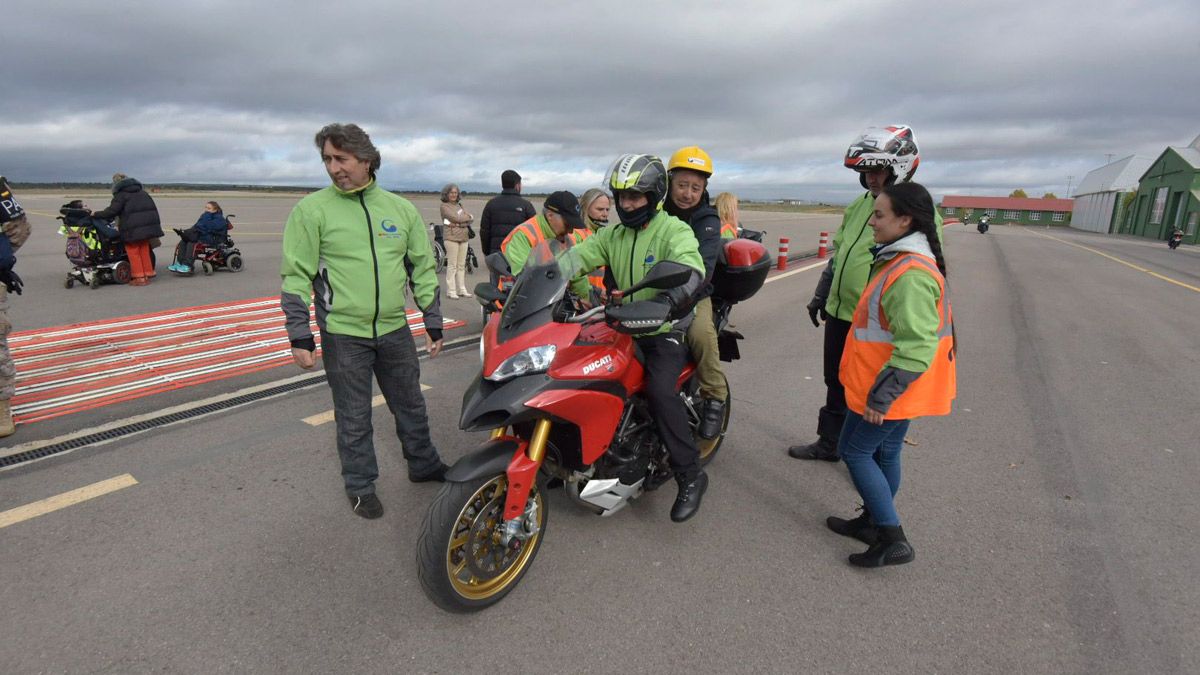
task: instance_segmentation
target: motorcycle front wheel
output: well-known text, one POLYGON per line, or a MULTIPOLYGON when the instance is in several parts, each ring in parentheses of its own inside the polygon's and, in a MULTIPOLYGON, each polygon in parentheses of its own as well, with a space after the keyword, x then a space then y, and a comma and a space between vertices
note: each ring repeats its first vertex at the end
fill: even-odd
POLYGON ((523 518, 525 539, 514 537, 506 547, 502 542, 504 526, 503 513, 507 490, 507 476, 499 475, 464 483, 448 482, 442 486, 428 510, 417 545, 418 576, 423 590, 430 600, 444 610, 459 613, 478 611, 498 602, 516 587, 536 557, 547 522, 548 505, 540 485, 536 484, 531 490, 523 518))

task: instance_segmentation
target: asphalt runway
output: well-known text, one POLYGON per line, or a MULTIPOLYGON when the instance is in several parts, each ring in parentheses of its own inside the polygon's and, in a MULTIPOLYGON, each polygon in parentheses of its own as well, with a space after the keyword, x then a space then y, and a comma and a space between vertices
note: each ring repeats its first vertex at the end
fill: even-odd
MULTIPOLYGON (((386 411, 375 412, 384 518, 369 522, 352 515, 342 494, 331 425, 302 422, 332 407, 323 385, 208 417, 0 472, 0 514, 106 480, 110 493, 0 528, 0 566, 3 570, 0 667, 4 672, 613 672, 705 672, 1200 673, 1200 542, 1194 534, 1200 506, 1194 491, 1200 455, 1189 413, 1200 396, 1200 283, 1196 250, 1062 230, 996 226, 986 236, 962 227, 947 229, 946 247, 959 342, 959 394, 951 417, 917 420, 909 433, 898 509, 918 557, 913 564, 879 570, 851 569, 844 558, 863 547, 824 529, 827 514, 852 515, 858 501, 843 466, 792 461, 783 448, 812 439, 822 399, 820 336, 803 311, 820 269, 777 275, 732 317, 743 334, 743 360, 726 367, 734 394, 732 428, 710 469, 711 483, 700 515, 683 525, 669 522, 673 486, 648 495, 612 518, 596 518, 551 491, 549 524, 539 556, 520 586, 499 605, 473 616, 448 615, 430 604, 418 587, 413 556, 418 526, 436 486, 408 484, 386 411)), ((456 430, 462 392, 479 367, 474 349, 422 362, 433 437, 447 461, 466 455, 482 438, 456 430)), ((221 287, 216 278, 161 281, 145 289, 74 289, 113 297, 165 288, 221 287)), ((146 411, 144 403, 110 410, 112 418, 146 411)), ((75 419, 76 428, 101 421, 94 416, 75 419)))

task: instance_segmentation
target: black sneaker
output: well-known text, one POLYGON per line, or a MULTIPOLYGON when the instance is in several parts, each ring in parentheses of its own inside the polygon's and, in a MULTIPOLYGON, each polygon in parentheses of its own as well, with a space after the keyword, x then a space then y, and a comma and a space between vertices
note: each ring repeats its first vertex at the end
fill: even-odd
POLYGON ((723 400, 709 399, 703 399, 701 407, 701 419, 698 432, 703 439, 710 440, 717 438, 720 434, 724 420, 725 404, 723 400))
POLYGON ((408 478, 412 483, 435 482, 445 482, 445 475, 450 467, 444 463, 439 461, 438 467, 428 473, 420 475, 416 475, 410 472, 408 478))
POLYGON ((374 493, 371 493, 359 496, 348 496, 354 513, 366 519, 375 519, 380 518, 383 514, 383 507, 380 501, 374 493))

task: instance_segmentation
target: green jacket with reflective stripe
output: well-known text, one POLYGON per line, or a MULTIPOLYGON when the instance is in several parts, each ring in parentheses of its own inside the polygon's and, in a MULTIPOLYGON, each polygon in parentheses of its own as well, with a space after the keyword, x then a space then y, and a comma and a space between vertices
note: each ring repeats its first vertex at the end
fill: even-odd
MULTIPOLYGON (((939 306, 941 288, 931 272, 920 266, 913 266, 899 276, 881 296, 880 303, 892 337, 893 352, 886 366, 920 374, 927 370, 935 357, 938 345, 938 331, 941 321, 939 306)), ((934 256, 923 234, 915 233, 906 236, 878 250, 874 255, 873 271, 901 253, 913 253, 925 256, 932 264, 934 256)))

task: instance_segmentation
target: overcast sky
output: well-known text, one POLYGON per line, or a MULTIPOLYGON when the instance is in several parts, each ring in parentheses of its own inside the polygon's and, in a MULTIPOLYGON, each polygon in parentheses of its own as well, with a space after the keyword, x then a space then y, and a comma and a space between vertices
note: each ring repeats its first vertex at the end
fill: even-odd
POLYGON ((311 138, 328 121, 357 122, 369 132, 384 156, 379 180, 388 188, 433 189, 453 180, 468 190, 496 190, 502 169, 519 169, 528 192, 596 186, 609 163, 624 151, 668 155, 679 146, 697 144, 711 153, 717 171, 712 187, 749 197, 847 201, 859 192, 856 177, 840 164, 847 145, 867 126, 903 123, 913 126, 923 159, 917 178, 936 194, 1005 194, 1019 186, 1035 197, 1048 189, 1062 196, 1090 170, 1130 154, 1157 156, 1167 145, 1188 145, 1200 132, 1200 3, 1195 0, 959 2, 778 1, 586 2, 298 2, 6 0, 0 46, 0 173, 21 181, 105 181, 118 170, 150 183, 191 182, 321 185, 328 183, 311 138))

